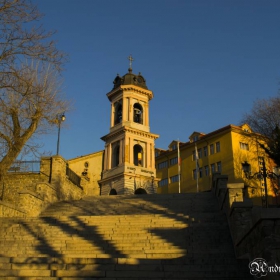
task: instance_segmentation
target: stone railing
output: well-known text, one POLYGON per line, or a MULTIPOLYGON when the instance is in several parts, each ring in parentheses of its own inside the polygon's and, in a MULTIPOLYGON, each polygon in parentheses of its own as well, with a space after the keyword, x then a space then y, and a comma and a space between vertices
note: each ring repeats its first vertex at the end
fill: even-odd
POLYGON ((88 182, 67 168, 67 162, 60 156, 55 156, 51 157, 42 157, 39 171, 33 172, 29 170, 25 172, 20 172, 17 170, 9 173, 5 176, 0 184, 0 216, 38 216, 43 209, 53 202, 61 200, 73 200, 80 199, 85 193, 83 188, 87 186, 88 182))
MULTIPOLYGON (((244 199, 243 195, 244 183, 230 184, 227 183, 227 176, 216 174, 213 177, 212 191, 216 195, 220 208, 226 213, 235 249, 236 257, 239 258, 247 258, 251 261, 257 258, 263 258, 271 268, 272 271, 275 265, 280 267, 280 208, 263 208, 259 206, 254 206, 251 199, 244 199)), ((280 271, 268 273, 265 279, 279 279, 280 275, 280 271)))
POLYGON ((79 176, 72 170, 67 166, 66 167, 66 175, 67 175, 69 180, 73 183, 79 187, 81 187, 81 177, 79 176))

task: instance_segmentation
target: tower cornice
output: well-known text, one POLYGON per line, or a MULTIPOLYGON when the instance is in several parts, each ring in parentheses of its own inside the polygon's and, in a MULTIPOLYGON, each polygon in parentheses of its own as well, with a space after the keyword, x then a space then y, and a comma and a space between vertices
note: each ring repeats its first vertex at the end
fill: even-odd
POLYGON ((153 92, 149 90, 144 89, 140 87, 132 85, 122 85, 115 89, 114 89, 108 93, 107 94, 108 99, 109 99, 111 102, 113 98, 121 92, 125 92, 130 91, 134 93, 142 94, 148 96, 148 100, 151 100, 153 97, 153 92))
POLYGON ((120 135, 126 133, 130 133, 139 136, 151 139, 155 139, 159 138, 159 136, 158 134, 154 134, 149 132, 147 132, 137 129, 132 128, 127 126, 124 126, 120 128, 120 129, 110 133, 100 138, 105 142, 112 138, 114 138, 120 135))

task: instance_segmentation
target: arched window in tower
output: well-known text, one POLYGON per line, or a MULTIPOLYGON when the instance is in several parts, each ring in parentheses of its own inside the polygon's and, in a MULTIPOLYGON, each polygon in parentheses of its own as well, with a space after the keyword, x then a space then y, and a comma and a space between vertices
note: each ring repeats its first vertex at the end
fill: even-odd
POLYGON ((134 122, 138 123, 143 124, 143 110, 142 106, 138 103, 135 103, 133 107, 134 116, 133 117, 134 122))
POLYGON ((115 111, 115 119, 114 123, 115 125, 119 123, 121 123, 122 119, 122 104, 118 103, 115 108, 116 108, 115 111))
POLYGON ((119 160, 120 148, 119 143, 115 143, 112 148, 112 168, 117 167, 119 164, 119 160))
POLYGON ((134 157, 134 165, 139 166, 143 166, 143 149, 139 144, 135 144, 137 145, 134 145, 133 149, 134 157))

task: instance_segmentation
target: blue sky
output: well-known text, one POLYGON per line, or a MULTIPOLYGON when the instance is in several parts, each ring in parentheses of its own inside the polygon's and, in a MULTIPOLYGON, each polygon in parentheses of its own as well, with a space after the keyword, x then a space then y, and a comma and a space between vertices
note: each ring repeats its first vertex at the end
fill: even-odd
MULTIPOLYGON (((229 124, 239 124, 243 114, 251 109, 254 100, 278 95, 280 75, 280 0, 148 0, 135 1, 121 0, 33 0, 41 12, 45 14, 43 21, 45 29, 57 30, 55 37, 59 48, 69 54, 69 61, 65 66, 63 88, 68 98, 74 101, 74 110, 66 114, 65 126, 61 129, 60 154, 67 159, 87 154, 104 149, 104 143, 100 138, 109 132, 110 120, 110 103, 105 94, 112 90, 114 76, 126 74, 129 66, 128 55, 132 55, 134 59, 132 67, 134 73, 141 72, 145 78, 148 88, 154 92, 154 98, 150 103, 150 131, 161 136, 156 142, 157 148, 166 148, 172 140, 187 141, 193 131, 208 133, 229 124)), ((56 153, 57 131, 53 134, 40 140, 45 143, 44 150, 56 153)))

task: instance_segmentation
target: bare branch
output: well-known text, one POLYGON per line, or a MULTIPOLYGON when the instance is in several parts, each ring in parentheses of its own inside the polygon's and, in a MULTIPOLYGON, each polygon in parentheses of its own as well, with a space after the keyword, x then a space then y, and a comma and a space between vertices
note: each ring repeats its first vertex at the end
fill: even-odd
POLYGON ((61 83, 60 74, 62 66, 66 59, 64 53, 58 50, 55 43, 51 38, 54 32, 46 32, 38 22, 42 16, 34 5, 28 0, 0 0, 0 147, 2 147, 0 158, 0 176, 4 174, 21 152, 25 153, 27 150, 34 152, 39 145, 31 140, 40 134, 48 133, 55 124, 53 121, 59 113, 67 111, 69 107, 69 103, 61 94, 60 87, 61 83))
POLYGON ((260 145, 269 156, 271 158, 272 158, 277 165, 280 166, 280 133, 279 129, 280 125, 280 96, 276 96, 267 99, 257 100, 254 103, 251 111, 243 116, 242 123, 246 123, 250 125, 254 132, 261 133, 259 134, 263 136, 262 140, 265 140, 266 145, 265 146, 261 140, 260 145))

